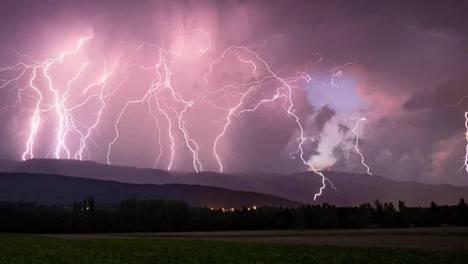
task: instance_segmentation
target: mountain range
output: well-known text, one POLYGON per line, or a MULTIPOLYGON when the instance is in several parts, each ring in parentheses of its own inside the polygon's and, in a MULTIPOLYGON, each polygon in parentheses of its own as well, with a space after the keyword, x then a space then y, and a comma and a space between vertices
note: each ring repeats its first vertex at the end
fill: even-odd
MULTIPOLYGON (((296 201, 302 203, 328 203, 340 206, 351 206, 367 202, 372 202, 377 199, 383 202, 397 202, 402 199, 409 206, 427 206, 433 201, 439 204, 456 204, 461 197, 468 201, 468 187, 462 187, 447 185, 435 185, 412 182, 400 182, 378 176, 328 171, 323 173, 333 182, 335 189, 327 183, 327 188, 321 196, 314 200, 314 194, 319 190, 321 183, 320 178, 310 172, 304 172, 288 174, 256 173, 229 173, 203 172, 199 173, 187 172, 170 172, 162 170, 109 165, 88 161, 38 159, 23 161, 0 160, 0 171, 14 173, 18 173, 24 177, 25 173, 31 173, 36 175, 26 177, 25 185, 41 184, 36 181, 30 181, 32 177, 51 177, 51 175, 63 175, 76 178, 99 180, 87 182, 93 186, 101 186, 105 188, 103 181, 112 181, 112 186, 120 186, 119 192, 126 192, 124 186, 128 186, 128 193, 142 192, 142 197, 147 197, 148 192, 162 192, 162 186, 173 187, 171 199, 182 197, 193 191, 210 193, 215 190, 222 190, 231 193, 233 199, 243 199, 239 192, 251 194, 265 194, 272 199, 278 199, 270 205, 292 204, 296 201), (143 190, 149 186, 153 186, 152 191, 143 190), (124 183, 128 185, 117 185, 124 183)), ((214 196, 206 200, 202 199, 191 204, 199 205, 201 200, 206 206, 214 196)), ((49 178, 48 184, 53 185, 53 179, 49 178)), ((10 183, 1 182, 2 186, 10 183)), ((86 185, 84 181, 79 184, 86 185)))
POLYGON ((190 206, 203 206, 219 208, 236 208, 258 206, 279 206, 288 207, 300 205, 299 203, 271 195, 250 192, 236 191, 221 188, 196 185, 174 184, 155 185, 151 184, 132 184, 64 176, 47 174, 13 173, 0 173, 0 201, 26 201, 49 205, 69 205, 84 198, 93 197, 96 202, 103 204, 117 204, 123 200, 132 199, 158 199, 179 200, 187 202, 190 206))

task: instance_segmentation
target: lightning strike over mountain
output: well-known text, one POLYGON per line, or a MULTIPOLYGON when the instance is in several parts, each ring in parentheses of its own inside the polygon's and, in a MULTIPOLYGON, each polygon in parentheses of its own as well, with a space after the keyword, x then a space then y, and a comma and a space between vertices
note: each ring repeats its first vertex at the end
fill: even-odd
MULTIPOLYGON (((67 89, 64 94, 56 88, 53 77, 50 72, 51 68, 59 64, 63 64, 66 58, 77 54, 80 50, 84 43, 90 40, 93 36, 88 36, 78 40, 73 50, 62 52, 56 57, 49 58, 41 62, 35 62, 31 65, 20 63, 24 70, 17 78, 12 79, 7 82, 18 81, 23 75, 28 70, 32 72, 29 82, 29 87, 35 92, 37 97, 32 116, 30 119, 30 125, 29 135, 25 144, 25 149, 22 155, 23 161, 27 158, 34 158, 34 144, 37 139, 37 134, 41 124, 41 114, 54 110, 57 119, 57 126, 56 131, 54 156, 58 159, 63 157, 70 158, 70 151, 66 141, 69 129, 72 122, 69 115, 68 110, 65 104, 71 84, 77 77, 81 73, 81 69, 67 84, 67 89), (48 92, 36 86, 35 82, 40 74, 45 80, 48 92), (47 92, 52 96, 53 105, 43 105, 44 95, 47 92), (65 151, 65 156, 61 155, 65 151)), ((2 71, 6 69, 5 67, 2 71)))
POLYGON ((465 169, 467 172, 468 174, 468 112, 465 112, 465 125, 466 131, 465 133, 466 147, 464 161, 464 165, 465 169))
POLYGON ((178 147, 178 142, 182 144, 190 155, 194 172, 200 172, 205 169, 199 152, 206 146, 200 145, 192 133, 193 125, 186 116, 205 105, 224 114, 221 128, 213 139, 211 149, 220 172, 224 171, 223 159, 220 151, 220 145, 225 144, 224 138, 235 119, 246 114, 256 112, 259 108, 268 106, 282 109, 284 113, 296 126, 299 136, 295 139, 296 147, 289 156, 300 159, 303 165, 321 178, 322 186, 314 196, 314 200, 322 194, 327 182, 334 186, 321 172, 316 169, 305 155, 303 147, 306 140, 301 118, 297 115, 293 98, 295 89, 305 82, 311 82, 311 77, 306 72, 298 72, 288 77, 280 77, 280 71, 275 72, 270 64, 256 52, 245 46, 231 46, 224 50, 221 55, 208 63, 207 69, 202 77, 206 92, 196 96, 183 95, 175 85, 174 78, 178 78, 176 65, 187 56, 194 56, 193 51, 203 57, 214 53, 212 40, 208 32, 200 28, 184 34, 174 49, 166 49, 156 44, 142 43, 138 45, 137 51, 142 52, 147 48, 151 50, 156 60, 149 66, 129 60, 125 50, 121 51, 119 56, 111 60, 102 58, 101 69, 96 81, 85 84, 97 62, 91 58, 84 60, 83 47, 91 45, 94 35, 79 38, 73 48, 41 61, 33 59, 29 56, 21 54, 27 61, 0 69, 0 73, 18 72, 13 78, 2 80, 1 88, 10 87, 12 83, 19 82, 24 78, 28 78, 26 87, 18 90, 18 104, 25 112, 31 112, 23 152, 21 156, 23 160, 44 156, 36 153, 36 145, 45 140, 44 131, 50 131, 49 127, 45 128, 45 123, 55 124, 52 135, 54 146, 52 150, 55 159, 95 159, 90 144, 95 142, 94 137, 103 120, 110 101, 115 100, 121 89, 125 89, 132 74, 142 74, 153 77, 143 94, 135 98, 130 98, 124 102, 113 124, 114 137, 109 140, 105 160, 110 165, 112 161, 113 149, 121 137, 120 126, 131 108, 144 104, 156 127, 157 147, 153 167, 161 166, 161 162, 166 151, 166 169, 171 170, 184 151, 178 147), (217 78, 218 67, 232 62, 243 70, 249 67, 250 76, 246 76, 247 81, 226 83, 219 88, 212 90, 216 85, 211 82, 217 78), (60 68, 73 67, 69 78, 58 75, 60 68), (92 108, 91 119, 83 120, 79 118, 87 108, 92 108), (202 38, 200 46, 194 49, 189 49, 194 37, 202 38), (164 144, 164 138, 168 139, 168 147, 164 144))
POLYGON ((362 166, 365 167, 366 171, 367 174, 371 176, 373 175, 370 170, 370 167, 366 164, 365 159, 363 154, 359 148, 359 130, 361 123, 366 121, 368 119, 364 117, 362 117, 357 120, 354 127, 352 131, 355 136, 355 142, 354 147, 356 152, 360 157, 362 166))
MULTIPOLYGON (((194 175, 193 183, 216 184, 212 177, 234 176, 271 177, 275 175, 291 175, 307 182, 293 191, 286 180, 275 187, 291 193, 293 201, 295 192, 308 193, 308 202, 323 202, 339 193, 342 182, 334 176, 336 172, 364 173, 404 181, 468 185, 468 177, 460 177, 459 171, 468 171, 468 120, 466 87, 468 82, 466 53, 467 27, 462 18, 465 10, 462 4, 450 5, 432 3, 421 10, 419 0, 403 9, 398 5, 388 4, 309 1, 196 1, 192 0, 146 1, 130 4, 125 1, 52 1, 6 0, 2 9, 0 30, 5 37, 0 40, 0 165, 6 160, 23 160, 25 164, 34 164, 30 159, 59 159, 97 162, 110 165, 167 170, 167 175, 194 175)), ((253 180, 249 184, 248 191, 266 191, 253 180)))

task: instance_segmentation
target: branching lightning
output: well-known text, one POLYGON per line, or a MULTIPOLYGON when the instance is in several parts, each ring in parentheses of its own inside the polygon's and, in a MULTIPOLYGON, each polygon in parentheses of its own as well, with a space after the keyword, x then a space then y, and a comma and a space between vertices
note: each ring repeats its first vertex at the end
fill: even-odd
POLYGON ((465 112, 465 126, 466 130, 465 134, 466 144, 466 148, 465 152, 464 163, 465 169, 467 172, 468 174, 468 112, 465 112))
POLYGON ((365 166, 366 172, 367 174, 372 176, 373 175, 370 170, 370 167, 366 164, 365 159, 363 154, 359 148, 359 128, 362 122, 364 122, 368 119, 364 117, 358 119, 352 131, 355 136, 355 142, 354 147, 356 152, 357 152, 361 159, 361 163, 364 168, 365 166))
POLYGON ((312 163, 304 158, 304 153, 303 146, 305 142, 305 133, 299 117, 295 113, 293 98, 293 89, 290 84, 296 82, 299 80, 308 80, 308 75, 302 75, 301 77, 290 80, 282 78, 272 70, 270 65, 255 52, 245 47, 234 46, 227 49, 223 54, 223 55, 210 65, 210 71, 204 76, 205 84, 207 81, 207 75, 213 71, 213 66, 218 63, 231 51, 243 51, 253 57, 255 60, 249 60, 243 59, 236 53, 239 60, 243 63, 250 63, 253 67, 253 75, 257 71, 260 66, 264 68, 268 75, 263 80, 263 81, 271 79, 276 80, 280 85, 275 94, 272 98, 259 100, 252 108, 243 108, 246 99, 249 95, 257 86, 261 86, 262 81, 258 84, 251 84, 245 93, 243 93, 237 105, 227 110, 227 115, 225 124, 220 134, 217 135, 213 147, 213 152, 218 163, 220 172, 223 172, 223 165, 219 154, 217 148, 219 141, 226 133, 226 131, 232 122, 232 118, 248 112, 252 112, 259 108, 262 104, 271 103, 280 98, 284 98, 286 102, 285 113, 293 119, 296 124, 299 131, 299 136, 297 139, 297 150, 292 154, 297 154, 304 165, 306 166, 321 178, 322 184, 318 192, 314 194, 314 201, 322 194, 327 182, 333 185, 331 182, 323 173, 316 170, 312 163), (256 60, 260 65, 255 64, 256 60))
MULTIPOLYGON (((66 142, 69 130, 76 128, 65 104, 71 90, 70 86, 78 77, 84 69, 85 64, 72 79, 67 82, 66 89, 62 94, 54 82, 54 78, 50 72, 51 68, 63 63, 67 57, 75 55, 79 52, 84 44, 90 40, 93 36, 87 36, 78 40, 73 50, 61 52, 58 56, 49 58, 41 62, 39 62, 29 59, 33 64, 20 63, 16 65, 23 69, 18 76, 3 83, 8 84, 21 78, 30 70, 31 76, 28 82, 28 86, 35 94, 36 98, 29 124, 30 127, 25 145, 25 149, 22 155, 22 160, 34 158, 34 150, 35 144, 41 123, 42 114, 54 111, 57 119, 57 123, 54 154, 55 158, 71 158, 70 150, 66 142), (46 89, 42 89, 36 84, 37 78, 41 75, 46 81, 46 89), (52 97, 53 105, 48 105, 44 104, 45 96, 46 91, 52 97)), ((21 101, 23 90, 18 91, 18 99, 21 101)), ((2 72, 12 68, 13 67, 0 69, 2 72)))
MULTIPOLYGON (((27 86, 17 91, 18 105, 30 114, 24 148, 21 156, 23 160, 32 159, 40 155, 36 154, 36 144, 42 140, 40 132, 47 118, 54 126, 53 147, 50 152, 57 159, 94 159, 91 145, 102 121, 110 100, 127 81, 132 72, 136 71, 150 74, 152 80, 141 95, 134 98, 126 98, 125 102, 121 105, 113 122, 113 136, 109 139, 104 160, 110 165, 117 142, 122 138, 121 125, 130 108, 139 105, 145 105, 148 114, 154 122, 157 147, 153 167, 164 166, 160 162, 167 160, 166 169, 172 171, 182 149, 176 147, 179 141, 191 158, 191 164, 195 172, 201 172, 206 168, 200 154, 201 146, 191 132, 187 115, 196 108, 205 105, 224 114, 210 149, 220 172, 224 171, 225 167, 220 147, 235 119, 269 105, 277 107, 293 122, 298 132, 295 140, 296 146, 291 156, 299 159, 302 163, 321 179, 321 186, 314 196, 314 200, 321 196, 328 183, 333 187, 333 183, 321 172, 317 170, 306 156, 304 149, 306 138, 304 128, 300 117, 296 112, 294 93, 300 82, 311 82, 311 77, 303 72, 297 72, 293 76, 283 77, 281 70, 275 71, 268 61, 247 46, 230 46, 207 64, 207 69, 201 77, 206 92, 201 96, 186 96, 176 86, 174 65, 184 56, 186 41, 184 35, 176 50, 167 49, 155 44, 147 43, 139 43, 137 51, 146 48, 151 49, 156 59, 148 66, 132 62, 123 62, 124 55, 104 63, 100 77, 96 80, 83 86, 91 67, 92 61, 79 61, 70 78, 64 82, 63 77, 55 75, 54 71, 66 62, 80 60, 77 56, 83 52, 84 46, 92 42, 94 35, 79 38, 73 48, 41 61, 35 60, 26 55, 20 54, 26 61, 0 69, 0 73, 15 73, 14 77, 0 80, 0 89, 9 87, 14 83, 27 78, 27 86), (232 60, 244 67, 248 67, 250 74, 249 81, 228 83, 214 90, 212 81, 219 65, 232 60), (91 106, 94 110, 92 120, 87 122, 81 121, 77 113, 91 106), (166 147, 163 138, 164 133, 170 143, 166 147), (162 159, 166 152, 168 159, 162 159)), ((210 56, 213 45, 210 34, 202 29, 196 29, 197 36, 202 38, 203 45, 194 50, 200 56, 210 56)), ((360 122, 366 119, 360 119, 353 131, 356 135, 356 150, 360 155, 369 175, 370 170, 358 148, 358 137, 357 130, 360 122)), ((340 75, 340 68, 333 70, 332 78, 340 75)))

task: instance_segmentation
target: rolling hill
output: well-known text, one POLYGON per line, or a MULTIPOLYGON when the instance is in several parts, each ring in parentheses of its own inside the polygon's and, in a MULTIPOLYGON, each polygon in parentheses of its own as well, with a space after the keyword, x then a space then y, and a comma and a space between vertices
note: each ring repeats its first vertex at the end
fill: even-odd
POLYGON ((174 184, 157 185, 151 184, 132 184, 64 176, 45 174, 13 173, 0 173, 0 201, 22 201, 35 202, 48 205, 69 204, 87 197, 93 196, 98 203, 106 203, 115 204, 126 199, 158 199, 179 200, 184 201, 193 206, 198 206, 234 208, 240 208, 244 206, 297 206, 299 203, 278 197, 252 192, 235 191, 216 187, 211 187, 196 185, 174 184))
POLYGON ((460 187, 448 185, 433 185, 414 182, 404 182, 396 181, 377 176, 373 176, 341 172, 324 172, 333 182, 337 189, 328 188, 315 202, 313 196, 320 186, 320 179, 310 172, 287 174, 254 173, 250 174, 240 173, 226 174, 211 172, 194 173, 172 172, 155 169, 148 169, 120 166, 106 165, 88 161, 36 159, 22 162, 4 160, 0 162, 0 171, 54 174, 126 183, 143 184, 182 184, 211 186, 233 190, 265 193, 304 203, 328 203, 343 206, 355 205, 366 202, 373 202, 376 198, 383 202, 396 202, 403 199, 410 206, 428 206, 432 200, 440 204, 456 204, 461 197, 468 201, 468 187, 460 187))

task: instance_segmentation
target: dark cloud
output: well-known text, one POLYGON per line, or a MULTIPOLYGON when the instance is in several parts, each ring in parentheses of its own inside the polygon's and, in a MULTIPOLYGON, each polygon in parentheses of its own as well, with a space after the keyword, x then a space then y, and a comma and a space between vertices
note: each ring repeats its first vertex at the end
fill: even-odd
POLYGON ((327 106, 320 108, 319 110, 315 116, 315 118, 314 120, 317 127, 319 131, 322 131, 326 123, 334 116, 335 116, 336 112, 335 110, 327 106))
POLYGON ((348 132, 350 128, 348 126, 341 124, 338 125, 339 132, 344 133, 344 134, 348 132))
POLYGON ((442 111, 449 109, 455 110, 451 112, 466 110, 468 105, 468 75, 467 75, 460 79, 447 81, 441 85, 432 87, 416 92, 404 103, 403 107, 407 110, 430 109, 442 111))

